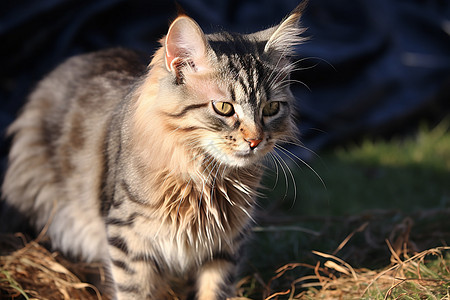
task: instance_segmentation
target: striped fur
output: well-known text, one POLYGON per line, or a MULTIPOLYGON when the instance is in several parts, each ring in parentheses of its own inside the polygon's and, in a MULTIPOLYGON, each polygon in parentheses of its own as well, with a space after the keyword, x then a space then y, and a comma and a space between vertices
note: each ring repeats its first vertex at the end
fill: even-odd
POLYGON ((292 116, 293 97, 289 89, 290 57, 294 45, 300 42, 298 23, 302 4, 277 27, 249 35, 222 33, 205 35, 192 19, 182 15, 174 21, 149 65, 139 54, 128 50, 114 49, 71 58, 40 82, 18 118, 9 129, 8 134, 14 137, 2 190, 4 199, 26 215, 38 231, 49 223, 48 231, 53 247, 72 257, 89 262, 103 262, 110 275, 106 291, 114 299, 223 299, 234 295, 233 284, 243 244, 251 226, 254 213, 256 191, 262 174, 261 163, 277 142, 291 138, 295 132, 292 116))

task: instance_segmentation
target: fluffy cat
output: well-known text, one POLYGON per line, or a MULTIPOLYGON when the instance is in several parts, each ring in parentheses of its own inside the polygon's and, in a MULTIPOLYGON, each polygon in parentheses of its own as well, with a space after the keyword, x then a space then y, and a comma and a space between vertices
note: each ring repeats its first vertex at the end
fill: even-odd
POLYGON ((292 138, 296 130, 292 116, 294 99, 289 88, 289 74, 293 67, 290 58, 296 45, 301 42, 299 22, 304 2, 277 26, 260 32, 244 35, 223 32, 205 35, 195 21, 183 14, 174 20, 149 66, 141 55, 130 50, 114 49, 70 58, 40 82, 18 118, 7 131, 13 140, 2 191, 6 201, 29 218, 31 223, 38 230, 49 224, 47 233, 54 248, 69 256, 88 262, 103 262, 111 277, 111 297, 118 299, 223 299, 234 295, 233 283, 242 245, 249 231, 254 213, 255 195, 262 172, 262 160, 278 142, 292 138))

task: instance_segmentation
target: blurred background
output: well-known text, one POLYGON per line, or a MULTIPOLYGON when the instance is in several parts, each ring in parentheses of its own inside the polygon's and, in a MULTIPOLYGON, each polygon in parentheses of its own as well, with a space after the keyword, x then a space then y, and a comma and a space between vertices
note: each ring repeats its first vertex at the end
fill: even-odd
MULTIPOLYGON (((306 68, 294 74, 294 78, 303 82, 309 89, 299 84, 293 88, 299 104, 299 125, 305 145, 315 150, 365 135, 388 135, 413 129, 419 119, 437 122, 450 111, 450 3, 445 0, 381 0, 377 1, 311 0, 303 18, 309 40, 298 48, 299 67, 306 68)), ((0 5, 0 128, 2 132, 13 119, 30 91, 39 79, 69 56, 105 48, 119 46, 142 50, 151 54, 158 45, 157 41, 166 33, 169 23, 176 15, 175 1, 125 0, 44 0, 40 1, 3 1, 0 5)), ((262 1, 242 0, 180 0, 179 5, 202 26, 205 32, 224 30, 239 32, 253 32, 276 24, 299 3, 294 0, 266 0, 262 1)), ((1 155, 6 155, 7 145, 2 142, 1 155)))
MULTIPOLYGON (((386 136, 411 130, 419 120, 426 119, 437 124, 450 110, 450 2, 445 0, 356 0, 351 2, 342 0, 311 0, 303 18, 309 40, 298 48, 299 67, 306 68, 294 74, 294 78, 303 82, 309 89, 301 85, 293 87, 299 105, 299 125, 305 145, 314 150, 366 135, 386 136)), ((169 23, 176 15, 175 1, 149 0, 54 0, 24 1, 1 1, 0 11, 0 131, 4 132, 5 127, 13 120, 28 94, 38 80, 69 56, 115 46, 129 47, 147 52, 150 56, 158 45, 157 41, 166 33, 169 23)), ((202 26, 205 32, 224 30, 239 32, 253 32, 279 23, 299 2, 294 0, 178 0, 179 5, 202 26)), ((7 144, 2 143, 1 154, 3 158, 7 151, 7 144)))
MULTIPOLYGON (((450 118, 450 0, 311 0, 302 20, 308 40, 297 48, 298 69, 292 77, 304 84, 294 84, 292 88, 298 102, 298 125, 303 146, 287 146, 277 151, 287 162, 272 166, 264 182, 267 197, 261 200, 266 212, 260 217, 248 268, 253 271, 272 270, 274 266, 291 261, 304 260, 315 249, 339 255, 360 265, 386 263, 390 257, 384 240, 405 242, 414 250, 450 243, 450 118), (339 243, 353 231, 352 243, 338 248, 339 243)), ((0 2, 0 133, 12 122, 30 91, 39 79, 69 56, 116 46, 128 47, 147 52, 150 57, 177 11, 175 2, 162 0, 23 0, 0 2)), ((299 2, 292 0, 178 0, 179 5, 200 24, 206 33, 221 30, 249 33, 278 24, 299 2)), ((0 150, 3 169, 9 145, 7 140, 2 139, 0 150)))

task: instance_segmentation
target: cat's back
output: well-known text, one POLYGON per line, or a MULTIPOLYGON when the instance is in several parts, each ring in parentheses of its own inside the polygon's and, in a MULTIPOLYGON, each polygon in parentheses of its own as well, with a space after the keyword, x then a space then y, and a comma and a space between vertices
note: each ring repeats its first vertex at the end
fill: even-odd
POLYGON ((112 102, 122 99, 139 77, 145 73, 148 62, 143 54, 131 50, 119 48, 115 48, 96 52, 75 56, 68 59, 56 68, 41 81, 30 96, 25 111, 30 105, 37 104, 52 106, 68 107, 77 103, 86 107, 98 105, 108 105, 112 102))
POLYGON ((136 52, 122 49, 112 49, 70 58, 39 82, 19 116, 8 129, 8 134, 13 137, 9 158, 9 164, 2 187, 3 197, 16 209, 29 216, 37 229, 41 228, 53 213, 55 227, 68 228, 73 225, 62 224, 62 222, 71 222, 63 211, 70 211, 73 217, 85 218, 87 223, 98 218, 97 204, 92 202, 98 198, 103 163, 104 141, 109 121, 118 104, 125 99, 141 76, 145 73, 147 66, 144 56, 136 52), (54 212, 55 203, 58 203, 58 212, 54 212), (76 204, 69 204, 69 198, 76 204))
POLYGON ((56 138, 55 133, 63 133, 59 130, 69 123, 70 118, 82 112, 84 119, 96 118, 107 118, 109 111, 122 101, 141 75, 145 73, 147 62, 140 53, 128 49, 115 48, 71 57, 56 68, 38 83, 18 117, 8 130, 8 135, 14 135, 26 129, 29 122, 33 123, 34 127, 39 124, 44 128, 49 139, 56 138), (95 115, 98 111, 102 114, 95 115))

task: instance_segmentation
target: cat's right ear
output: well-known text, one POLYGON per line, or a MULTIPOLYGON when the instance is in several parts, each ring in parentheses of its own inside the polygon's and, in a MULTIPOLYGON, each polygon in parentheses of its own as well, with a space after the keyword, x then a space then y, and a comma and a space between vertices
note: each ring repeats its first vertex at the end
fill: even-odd
POLYGON ((306 30, 300 27, 300 19, 307 5, 308 0, 303 0, 280 24, 274 27, 268 29, 257 34, 264 37, 264 35, 269 35, 264 50, 265 53, 280 53, 284 56, 289 56, 295 53, 295 47, 306 39, 300 35, 306 30))
POLYGON ((175 74, 179 80, 183 77, 182 72, 184 68, 188 68, 194 71, 198 71, 207 66, 206 65, 207 49, 208 45, 204 34, 198 24, 192 19, 186 16, 180 16, 172 22, 165 38, 164 46, 165 54, 165 65, 167 70, 175 74))

